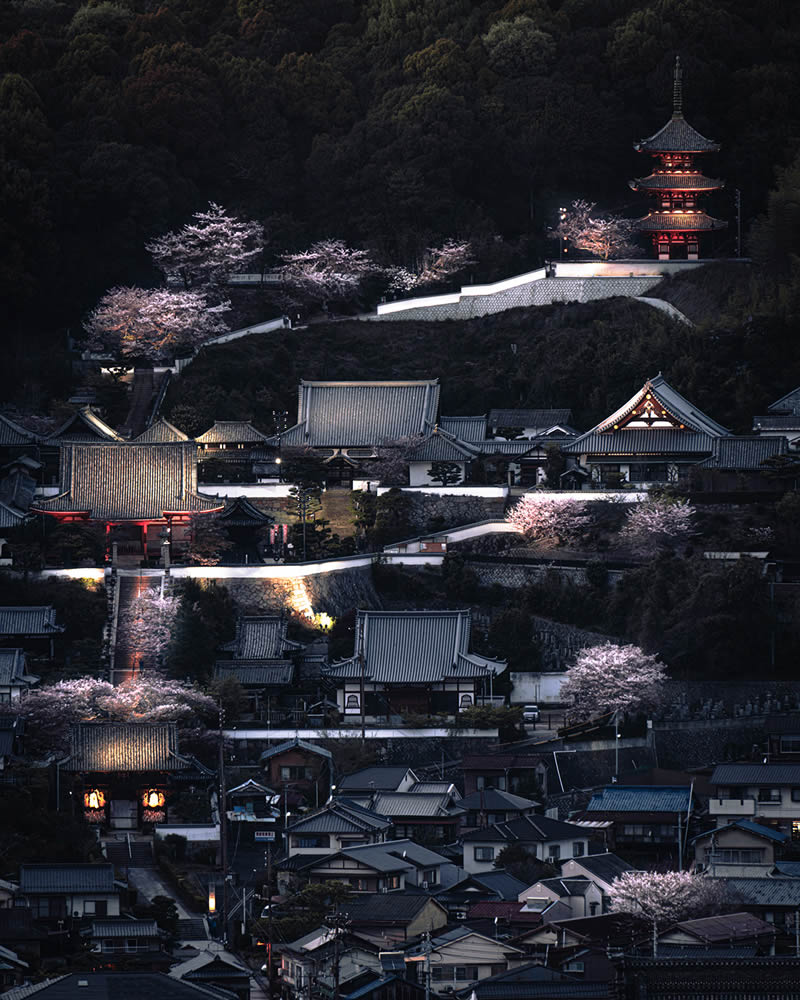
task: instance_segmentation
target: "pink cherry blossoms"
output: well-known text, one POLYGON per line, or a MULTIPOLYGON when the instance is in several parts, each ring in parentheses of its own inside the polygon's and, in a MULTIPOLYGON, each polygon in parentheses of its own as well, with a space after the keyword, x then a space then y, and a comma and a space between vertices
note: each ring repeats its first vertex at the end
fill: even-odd
POLYGON ((693 522, 695 511, 689 501, 681 498, 670 498, 658 497, 633 505, 626 515, 626 520, 620 532, 620 541, 634 549, 637 553, 647 556, 653 555, 660 550, 679 547, 687 543, 694 533, 693 522))
POLYGON ((660 700, 666 668, 652 655, 645 654, 639 647, 633 645, 617 646, 609 642, 584 649, 579 653, 573 666, 569 668, 566 681, 560 691, 564 701, 572 701, 572 706, 568 714, 574 719, 582 720, 608 712, 628 712, 655 705, 660 700))
POLYGON ((508 513, 507 520, 531 541, 542 542, 553 542, 564 545, 576 539, 585 523, 586 515, 585 503, 570 499, 549 498, 534 494, 525 494, 508 513))

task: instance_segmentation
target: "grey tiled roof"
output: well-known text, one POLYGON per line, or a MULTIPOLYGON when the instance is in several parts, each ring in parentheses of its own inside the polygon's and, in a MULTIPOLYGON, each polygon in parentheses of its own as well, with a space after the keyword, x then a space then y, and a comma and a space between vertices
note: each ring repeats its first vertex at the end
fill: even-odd
POLYGON ((217 661, 215 665, 215 676, 219 681, 229 677, 235 677, 243 687, 286 685, 291 684, 294 676, 294 665, 289 662, 281 662, 258 660, 247 661, 241 660, 234 661, 217 661))
POLYGON ((637 406, 645 400, 648 394, 669 415, 689 429, 714 436, 729 434, 728 429, 719 424, 698 408, 672 386, 661 373, 647 380, 631 398, 614 412, 594 427, 592 431, 612 430, 615 424, 619 424, 635 410, 637 406))
POLYGON ((492 811, 502 810, 511 811, 520 811, 531 809, 537 805, 535 801, 500 790, 494 789, 486 789, 481 791, 477 791, 459 800, 459 808, 492 811))
POLYGON ((624 429, 604 432, 591 431, 563 445, 561 450, 567 454, 642 456, 681 455, 703 456, 711 453, 714 439, 711 435, 673 429, 649 428, 624 429))
POLYGON ((335 800, 324 808, 302 818, 287 828, 292 832, 315 833, 359 833, 385 830, 392 825, 390 819, 349 802, 335 800))
POLYGON ((0 685, 20 684, 24 679, 26 674, 26 658, 24 650, 20 648, 5 648, 0 650, 0 685))
POLYGON ((451 798, 448 794, 436 794, 405 792, 378 792, 372 800, 372 807, 377 813, 391 817, 445 817, 451 814, 450 806, 451 798))
POLYGON ((160 520, 166 512, 204 512, 223 509, 224 502, 197 496, 197 450, 190 441, 164 444, 71 444, 62 447, 60 480, 63 492, 56 497, 36 501, 32 509, 44 512, 78 511, 87 513, 94 520, 160 520))
POLYGON ((162 417, 153 423, 144 431, 132 440, 137 443, 163 443, 185 441, 191 440, 188 436, 164 418, 162 417))
POLYGON ((267 436, 253 427, 251 423, 244 421, 215 421, 214 425, 195 439, 198 444, 226 443, 257 443, 262 444, 267 441, 267 436))
POLYGON ((800 785, 800 763, 772 763, 764 764, 742 763, 719 764, 714 770, 710 779, 711 785, 732 786, 757 786, 800 785))
POLYGON ((654 212, 636 221, 635 228, 640 231, 706 231, 722 229, 727 227, 727 221, 715 219, 702 211, 686 211, 680 214, 676 212, 654 212))
POLYGON ((302 381, 299 387, 298 422, 281 436, 285 444, 316 447, 371 446, 387 441, 423 434, 435 425, 440 389, 437 379, 419 381, 389 382, 328 382, 302 381))
POLYGON ((413 920, 426 906, 435 904, 433 898, 424 892, 391 892, 384 894, 372 894, 359 897, 347 902, 347 913, 353 925, 378 924, 406 924, 413 920))
POLYGON ((592 875, 608 884, 626 872, 635 870, 630 864, 612 853, 606 853, 584 856, 574 860, 592 875))
POLYGON ((0 528, 8 528, 17 527, 26 517, 25 513, 0 501, 0 528))
POLYGON ((495 975, 468 986, 456 993, 457 997, 469 998, 473 992, 478 1000, 603 1000, 616 994, 612 986, 602 982, 582 982, 576 978, 545 967, 538 963, 531 963, 495 975))
POLYGON ((4 447, 17 446, 25 446, 34 442, 36 438, 34 434, 4 415, 0 414, 0 446, 4 447))
POLYGON ((126 919, 118 919, 116 920, 93 921, 91 927, 91 937, 96 938, 147 938, 160 936, 157 921, 144 919, 140 920, 126 919))
POLYGON ((796 907, 800 906, 800 879, 794 878, 773 877, 767 878, 752 877, 750 878, 727 878, 718 880, 725 890, 727 902, 750 906, 785 906, 796 907))
POLYGON ((123 441, 122 437, 112 428, 96 413, 88 405, 79 410, 48 438, 48 442, 83 441, 87 442, 98 441, 123 441))
POLYGON ((774 936, 777 930, 774 926, 747 912, 739 912, 710 916, 682 921, 677 923, 674 928, 708 943, 715 943, 746 938, 752 939, 762 935, 774 936))
POLYGON ((800 413, 800 386, 793 389, 768 406, 767 409, 772 413, 791 413, 795 414, 800 413))
POLYGON ((533 428, 541 431, 545 431, 558 424, 569 424, 572 418, 572 411, 568 408, 542 409, 510 409, 496 408, 489 411, 488 423, 492 428, 505 427, 533 428))
POLYGON ((719 150, 719 144, 706 138, 691 126, 681 114, 675 114, 662 128, 648 138, 634 144, 634 148, 642 152, 654 153, 661 152, 714 152, 719 150))
MULTIPOLYGON (((429 683, 451 678, 486 677, 496 664, 468 651, 471 622, 470 611, 417 611, 393 612, 357 611, 356 636, 363 635, 365 675, 375 683, 429 683)), ((357 637, 354 657, 328 668, 327 673, 334 678, 360 677, 357 637)))
POLYGON ((451 434, 462 441, 473 443, 482 441, 486 438, 487 422, 486 414, 476 416, 459 416, 455 417, 441 416, 439 420, 439 427, 446 432, 451 434))
POLYGON ((460 462, 469 461, 477 456, 477 447, 469 446, 464 442, 457 439, 442 429, 436 428, 412 451, 408 453, 408 462, 460 462))
POLYGON ((720 180, 706 177, 700 173, 671 173, 666 172, 652 174, 646 177, 636 179, 630 182, 630 186, 634 189, 653 190, 714 190, 724 186, 724 182, 720 180))
POLYGON ((226 505, 224 509, 217 517, 227 527, 262 525, 269 523, 273 520, 270 516, 262 511, 243 495, 231 499, 226 505))
POLYGON ((700 468, 710 468, 743 471, 748 470, 753 471, 763 469, 762 463, 769 458, 788 454, 788 443, 785 437, 743 436, 739 437, 724 437, 714 440, 712 456, 700 463, 700 468))
POLYGON ((3 995, 5 1000, 25 1000, 29 997, 34 997, 38 1000, 142 1000, 145 996, 156 1000, 236 1000, 236 994, 228 990, 204 984, 189 983, 172 978, 168 974, 148 972, 80 972, 67 974, 29 986, 18 987, 3 995))
POLYGON ((0 610, 0 635, 37 636, 50 637, 62 633, 66 627, 56 623, 56 610, 51 606, 2 606, 0 610))
POLYGON ((476 873, 470 877, 475 881, 498 894, 504 900, 516 900, 521 892, 528 887, 527 883, 522 881, 503 869, 499 869, 495 871, 476 873))
POLYGON ((71 726, 71 757, 65 766, 66 770, 77 772, 157 771, 181 771, 191 766, 189 761, 178 756, 177 723, 109 723, 78 723, 71 726))
POLYGON ((339 781, 339 788, 342 793, 349 793, 355 791, 373 791, 378 790, 395 791, 410 770, 407 766, 376 765, 371 767, 363 768, 344 777, 339 781))
POLYGON ((299 748, 328 759, 332 759, 332 753, 323 747, 297 738, 284 741, 267 749, 260 756, 260 761, 265 761, 294 748, 299 748))
POLYGON ((99 864, 24 864, 20 866, 20 890, 22 894, 37 893, 51 893, 55 894, 87 891, 110 893, 115 892, 114 877, 114 866, 108 862, 99 864))
POLYGON ((568 896, 584 896, 594 884, 589 878, 573 877, 567 878, 553 878, 540 880, 537 884, 541 885, 554 892, 561 897, 568 896))
POLYGON ((686 787, 652 786, 634 786, 612 785, 593 795, 587 806, 587 812, 644 812, 648 813, 659 812, 671 813, 684 812, 688 809, 690 800, 690 789, 686 787))
POLYGON ((753 430, 768 430, 772 429, 781 430, 800 430, 800 414, 770 414, 754 416, 753 421, 753 430))
POLYGON ((235 638, 219 648, 233 653, 234 659, 280 659, 288 648, 296 648, 297 644, 286 639, 288 624, 287 619, 280 615, 259 615, 257 616, 242 616, 237 621, 235 638))
POLYGON ((545 842, 572 838, 586 840, 588 833, 582 827, 545 816, 527 816, 505 823, 495 825, 487 829, 473 831, 464 835, 462 839, 466 842, 496 843, 501 842, 545 842))

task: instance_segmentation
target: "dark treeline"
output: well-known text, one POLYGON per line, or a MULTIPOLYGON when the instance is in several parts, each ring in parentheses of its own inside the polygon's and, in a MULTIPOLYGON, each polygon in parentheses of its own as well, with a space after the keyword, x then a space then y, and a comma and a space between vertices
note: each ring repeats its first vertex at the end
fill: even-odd
MULTIPOLYGON (((729 181, 713 211, 731 219, 734 189, 741 189, 746 220, 763 210, 778 167, 791 162, 800 132, 799 6, 781 0, 483 0, 79 0, 6 0, 0 8, 0 298, 12 315, 8 330, 23 337, 18 353, 63 343, 58 327, 78 330, 82 315, 110 285, 154 281, 142 243, 213 200, 267 224, 272 254, 330 235, 370 247, 381 259, 412 266, 423 248, 445 235, 473 239, 484 251, 481 278, 537 263, 548 251, 546 232, 560 205, 579 195, 633 216, 642 204, 626 180, 649 169, 630 144, 661 127, 671 111, 671 71, 676 52, 685 65, 685 109, 692 124, 724 145, 714 169, 729 181)), ((733 246, 731 232, 722 238, 722 251, 733 246)))

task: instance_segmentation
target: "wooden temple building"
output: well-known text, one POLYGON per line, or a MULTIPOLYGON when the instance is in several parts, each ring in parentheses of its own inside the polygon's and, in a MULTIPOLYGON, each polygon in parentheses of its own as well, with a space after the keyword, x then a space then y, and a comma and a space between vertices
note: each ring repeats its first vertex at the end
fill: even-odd
POLYGON ((655 134, 633 145, 636 150, 650 155, 655 159, 650 175, 629 182, 632 189, 652 196, 654 204, 646 216, 637 221, 636 230, 651 237, 659 260, 679 259, 698 260, 700 256, 700 242, 701 234, 725 228, 728 223, 709 216, 700 205, 701 196, 725 186, 723 181, 705 176, 695 161, 697 156, 719 151, 719 144, 703 136, 686 121, 683 114, 682 87, 682 71, 679 57, 676 57, 673 91, 673 113, 671 119, 655 134))

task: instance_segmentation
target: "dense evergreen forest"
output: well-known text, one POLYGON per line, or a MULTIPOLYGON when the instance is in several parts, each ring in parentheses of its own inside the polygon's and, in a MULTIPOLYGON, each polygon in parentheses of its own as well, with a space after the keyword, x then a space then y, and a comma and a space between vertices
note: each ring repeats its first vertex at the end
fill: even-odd
MULTIPOLYGON (((35 358, 39 377, 52 392, 67 327, 77 334, 84 313, 111 285, 155 282, 143 244, 150 237, 180 224, 211 199, 266 224, 271 255, 332 235, 369 248, 382 261, 411 265, 431 241, 450 236, 473 239, 480 260, 475 277, 493 277, 539 263, 553 249, 546 235, 559 205, 583 196, 608 209, 635 216, 642 206, 626 181, 647 171, 631 142, 658 129, 670 115, 673 56, 680 53, 685 69, 685 110, 691 123, 723 144, 713 171, 728 179, 713 212, 732 219, 734 189, 741 190, 746 225, 767 207, 767 196, 795 155, 800 135, 799 5, 785 0, 486 0, 8 0, 0 5, 0 295, 6 309, 10 364, 35 358)), ((731 230, 718 249, 732 251, 731 230)))

